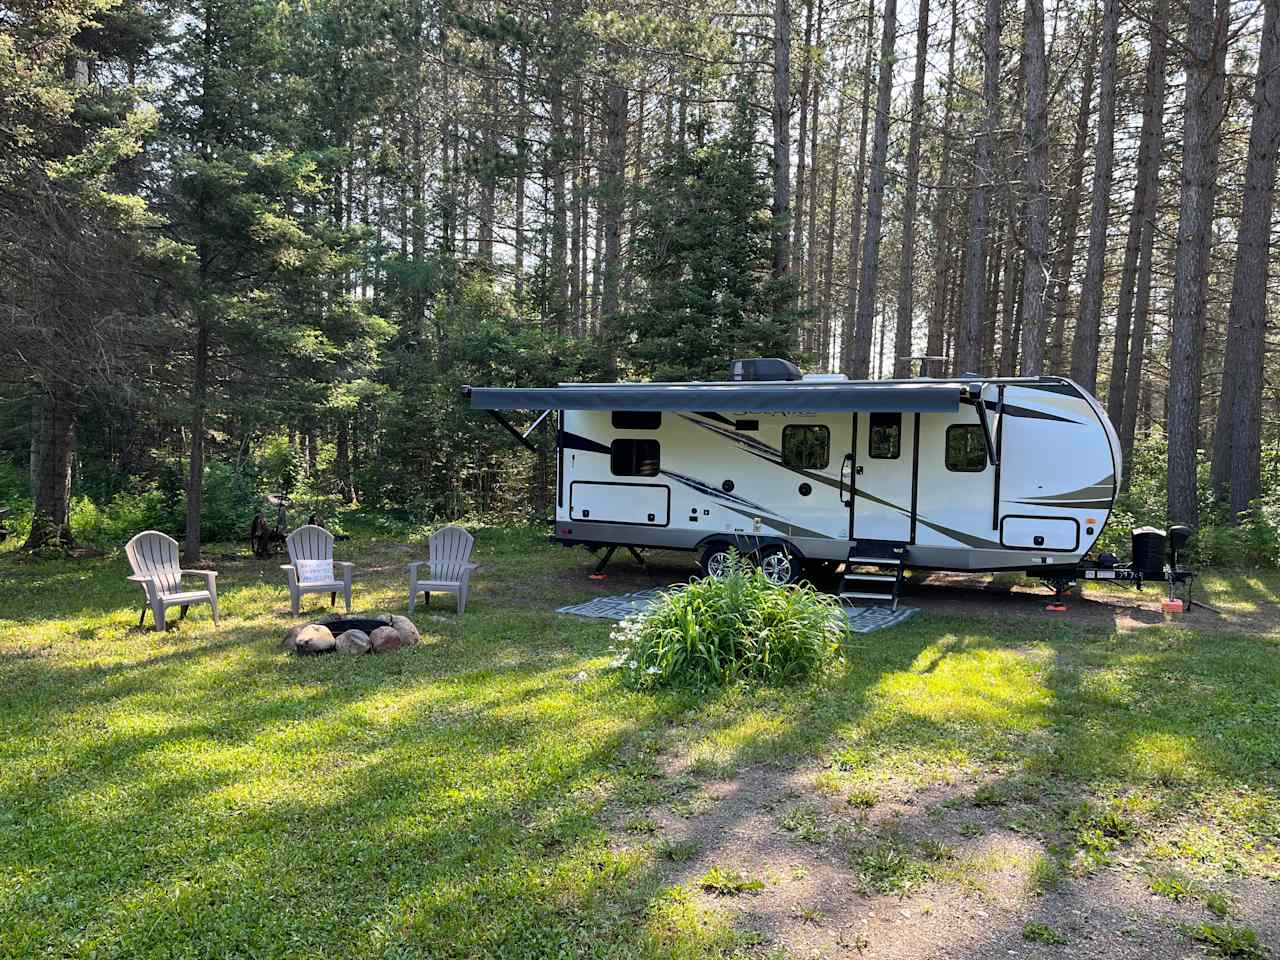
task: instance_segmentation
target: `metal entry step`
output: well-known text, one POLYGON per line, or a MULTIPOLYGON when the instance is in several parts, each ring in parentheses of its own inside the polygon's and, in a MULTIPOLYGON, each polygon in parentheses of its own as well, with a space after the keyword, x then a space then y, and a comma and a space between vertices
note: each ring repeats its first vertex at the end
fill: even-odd
POLYGON ((899 592, 903 577, 909 544, 892 541, 862 540, 852 542, 846 559, 839 597, 842 603, 846 600, 870 600, 889 603, 892 610, 897 611, 899 592), (882 586, 880 590, 870 589, 871 585, 882 586))

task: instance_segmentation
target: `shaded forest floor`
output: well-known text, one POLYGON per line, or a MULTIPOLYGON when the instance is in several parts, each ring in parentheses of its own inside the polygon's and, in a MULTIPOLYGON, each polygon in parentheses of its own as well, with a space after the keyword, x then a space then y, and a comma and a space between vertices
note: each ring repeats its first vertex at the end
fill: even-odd
MULTIPOLYGON (((465 617, 443 602, 415 614, 424 644, 380 657, 292 659, 278 645, 292 618, 278 563, 249 560, 241 547, 213 547, 224 621, 215 629, 201 607, 163 636, 137 628, 140 596, 121 557, 35 562, 0 560, 0 956, 527 957, 1118 957, 1280 954, 1280 641, 1275 577, 1207 575, 1202 595, 1224 611, 1165 623, 1156 594, 1088 593, 1066 616, 1043 611, 1046 594, 1017 583, 1008 597, 950 577, 913 588, 908 601, 924 612, 903 626, 848 641, 843 664, 804 686, 704 694, 631 694, 610 670, 609 625, 555 614, 555 606, 691 575, 687 558, 662 555, 648 571, 619 560, 604 585, 587 581, 588 558, 544 543, 544 530, 478 529, 479 570, 465 617)), ((404 564, 426 548, 365 534, 337 546, 357 567, 356 610, 405 612, 404 564)), ((305 614, 328 608, 310 596, 305 614)))

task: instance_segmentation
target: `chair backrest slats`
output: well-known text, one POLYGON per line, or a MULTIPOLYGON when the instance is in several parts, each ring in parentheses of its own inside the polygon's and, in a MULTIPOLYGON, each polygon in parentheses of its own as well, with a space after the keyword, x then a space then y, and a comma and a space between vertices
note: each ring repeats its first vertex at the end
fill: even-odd
POLYGON ((474 546, 474 539, 470 533, 460 527, 452 525, 443 528, 432 535, 429 541, 430 563, 433 577, 443 581, 458 581, 461 577, 463 564, 468 562, 474 546))
POLYGON ((126 556, 135 575, 154 577, 162 593, 177 592, 180 582, 178 544, 176 540, 158 531, 149 530, 138 534, 126 544, 126 556))
POLYGON ((295 563, 300 560, 321 560, 332 559, 334 538, 330 532, 316 525, 305 525, 293 531, 285 540, 291 562, 295 563))

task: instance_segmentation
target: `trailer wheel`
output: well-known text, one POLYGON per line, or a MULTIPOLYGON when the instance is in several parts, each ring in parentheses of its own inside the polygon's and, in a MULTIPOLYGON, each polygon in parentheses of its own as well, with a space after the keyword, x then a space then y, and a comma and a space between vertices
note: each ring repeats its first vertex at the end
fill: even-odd
POLYGON ((761 549, 758 561, 761 570, 767 580, 778 586, 784 586, 795 582, 800 576, 800 559, 784 545, 772 544, 761 549))
POLYGON ((728 573, 733 549, 730 544, 722 542, 714 542, 707 545, 700 559, 700 566, 704 576, 720 579, 728 573))

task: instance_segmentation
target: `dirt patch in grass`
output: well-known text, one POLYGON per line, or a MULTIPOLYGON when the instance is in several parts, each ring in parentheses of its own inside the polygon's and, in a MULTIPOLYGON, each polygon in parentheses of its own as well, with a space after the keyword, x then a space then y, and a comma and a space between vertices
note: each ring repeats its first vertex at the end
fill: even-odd
MULTIPOLYGON (((925 787, 881 784, 874 801, 858 791, 830 791, 816 766, 753 765, 726 777, 700 778, 680 759, 659 758, 662 776, 645 803, 613 811, 618 846, 652 848, 665 882, 682 885, 723 910, 726 898, 706 889, 705 876, 722 872, 761 880, 763 888, 743 891, 729 903, 735 928, 764 955, 885 958, 1073 957, 1128 958, 1199 955, 1184 930, 1204 921, 1222 922, 1196 897, 1172 898, 1155 893, 1137 850, 1128 849, 1101 867, 1082 873, 1056 864, 1060 851, 1025 825, 1036 804, 983 803, 983 784, 963 781, 925 787), (627 832, 623 824, 641 816, 648 828, 643 838, 627 832)), ((1261 944, 1280 947, 1280 888, 1259 879, 1238 879, 1218 886, 1231 906, 1231 924, 1254 930, 1261 944)))

